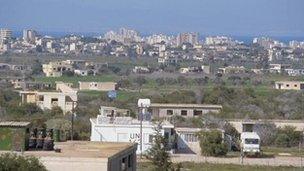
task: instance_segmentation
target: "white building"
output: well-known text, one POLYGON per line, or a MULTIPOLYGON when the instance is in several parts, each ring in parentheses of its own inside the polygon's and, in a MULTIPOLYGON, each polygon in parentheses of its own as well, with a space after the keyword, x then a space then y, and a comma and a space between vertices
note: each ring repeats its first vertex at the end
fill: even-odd
POLYGON ((23 31, 23 40, 27 42, 35 42, 37 34, 38 33, 34 30, 30 29, 26 30, 28 29, 24 30, 23 31))
POLYGON ((79 90, 87 90, 104 91, 111 91, 116 90, 118 89, 117 84, 118 83, 112 82, 79 82, 79 90))
POLYGON ((22 100, 22 103, 33 103, 40 107, 43 110, 47 109, 51 109, 54 107, 59 107, 63 110, 63 114, 71 111, 76 107, 78 99, 77 95, 77 91, 73 89, 66 84, 61 82, 57 82, 59 83, 56 83, 56 90, 58 91, 20 91, 20 95, 22 100))
MULTIPOLYGON (((139 144, 137 150, 137 154, 141 153, 140 142, 141 136, 142 138, 142 152, 144 153, 151 147, 153 140, 153 136, 155 133, 155 127, 159 125, 150 121, 142 121, 142 136, 140 134, 140 121, 136 119, 129 117, 110 117, 99 115, 98 114, 97 118, 90 118, 91 126, 91 134, 90 141, 113 142, 134 142, 139 144)), ((168 140, 168 150, 171 149, 173 140, 173 130, 174 126, 168 122, 164 121, 162 124, 161 132, 164 137, 168 140)))
POLYGON ((12 30, 3 28, 1 28, 0 31, 0 41, 7 39, 10 39, 12 36, 12 30))

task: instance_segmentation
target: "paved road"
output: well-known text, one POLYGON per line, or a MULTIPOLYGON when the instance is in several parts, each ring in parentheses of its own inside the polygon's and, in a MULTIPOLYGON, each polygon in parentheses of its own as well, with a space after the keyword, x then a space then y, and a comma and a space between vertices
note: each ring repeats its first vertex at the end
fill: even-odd
MULTIPOLYGON (((275 157, 273 158, 244 158, 243 160, 243 164, 246 165, 255 165, 274 166, 289 166, 300 167, 304 167, 304 157, 302 161, 301 157, 275 157)), ((181 162, 194 162, 198 163, 205 162, 217 164, 237 164, 242 165, 241 158, 236 157, 228 158, 208 157, 192 154, 173 154, 171 158, 172 162, 176 163, 181 162)))

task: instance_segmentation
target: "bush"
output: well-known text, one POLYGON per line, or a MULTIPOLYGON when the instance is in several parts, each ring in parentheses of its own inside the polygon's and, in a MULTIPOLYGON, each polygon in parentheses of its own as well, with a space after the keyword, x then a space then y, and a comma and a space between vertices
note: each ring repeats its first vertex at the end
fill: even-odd
POLYGON ((227 145, 223 143, 222 135, 220 131, 214 130, 211 131, 201 132, 199 136, 200 138, 200 143, 201 151, 202 155, 211 156, 223 156, 227 154, 228 150, 228 149, 227 145))
POLYGON ((290 147, 290 139, 288 135, 284 134, 278 134, 276 139, 275 142, 276 146, 281 147, 290 147))
POLYGON ((276 139, 276 143, 278 146, 285 147, 289 147, 298 146, 300 141, 302 140, 302 133, 300 131, 296 131, 296 128, 291 126, 286 126, 282 128, 281 127, 278 131, 278 134, 276 139))
POLYGON ((0 155, 0 170, 9 171, 46 171, 46 169, 45 167, 37 158, 28 156, 22 156, 14 154, 9 153, 5 153, 5 154, 0 155))

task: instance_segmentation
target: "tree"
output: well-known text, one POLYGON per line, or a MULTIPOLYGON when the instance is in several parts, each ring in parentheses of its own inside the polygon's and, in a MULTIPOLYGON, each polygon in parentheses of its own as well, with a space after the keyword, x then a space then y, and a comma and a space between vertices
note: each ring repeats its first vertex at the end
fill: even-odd
POLYGON ((41 62, 37 59, 33 61, 32 70, 32 74, 34 75, 38 75, 42 73, 42 66, 41 62))
POLYGON ((165 79, 163 78, 158 78, 155 80, 158 85, 158 86, 162 86, 165 85, 165 79))
POLYGON ((296 131, 296 128, 292 126, 286 126, 284 127, 279 129, 278 131, 278 135, 276 141, 278 143, 277 145, 281 146, 290 147, 297 146, 302 139, 302 133, 300 131, 296 131), (281 143, 283 139, 286 142, 281 143))
POLYGON ((44 165, 36 158, 31 156, 23 156, 9 153, 5 153, 0 155, 0 170, 7 171, 46 171, 46 169, 44 165))
POLYGON ((147 83, 147 81, 144 76, 139 76, 135 78, 135 81, 136 83, 139 87, 139 93, 140 91, 142 86, 146 83, 147 83))
POLYGON ((290 147, 290 140, 289 136, 283 133, 279 134, 278 133, 276 140, 275 138, 275 142, 276 146, 281 147, 290 147))
POLYGON ((210 130, 212 131, 208 131, 200 132, 199 135, 200 139, 200 143, 201 151, 202 155, 211 156, 223 156, 227 154, 228 150, 228 149, 227 145, 223 143, 222 136, 221 132, 216 130, 210 130))
POLYGON ((166 150, 166 139, 162 136, 161 131, 161 123, 160 123, 154 128, 156 133, 155 134, 153 137, 153 142, 152 147, 148 150, 147 154, 147 158, 152 161, 153 165, 157 168, 154 168, 157 170, 166 171, 170 169, 172 165, 170 159, 170 157, 167 151, 166 150))
POLYGON ((74 72, 73 71, 65 70, 67 71, 63 71, 62 74, 62 75, 70 77, 73 77, 74 76, 74 72))

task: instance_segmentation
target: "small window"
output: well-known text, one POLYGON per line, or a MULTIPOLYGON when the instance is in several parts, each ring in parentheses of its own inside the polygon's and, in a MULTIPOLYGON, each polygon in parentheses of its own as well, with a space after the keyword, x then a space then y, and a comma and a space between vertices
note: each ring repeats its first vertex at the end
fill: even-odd
POLYGON ((181 110, 181 115, 183 116, 187 116, 187 110, 181 110))
POLYGON ((58 98, 52 98, 51 101, 51 103, 53 103, 56 102, 54 103, 58 102, 58 98))
POLYGON ((167 110, 167 115, 173 115, 173 110, 167 110))
POLYGON ((294 87, 297 87, 297 84, 295 84, 294 87))
POLYGON ((133 154, 129 154, 131 155, 128 155, 128 168, 131 168, 133 163, 133 154))
POLYGON ((126 168, 127 164, 126 166, 127 162, 126 159, 127 161, 127 157, 123 157, 125 158, 122 158, 121 166, 121 170, 123 171, 127 170, 127 166, 126 168))
POLYGON ((44 101, 44 96, 43 95, 39 95, 38 100, 40 101, 44 101))
POLYGON ((97 84, 95 84, 95 87, 97 87, 97 84))
POLYGON ((289 87, 289 84, 287 84, 286 87, 289 87))
POLYGON ((202 114, 202 110, 194 110, 193 114, 195 115, 193 116, 201 116, 202 114))

